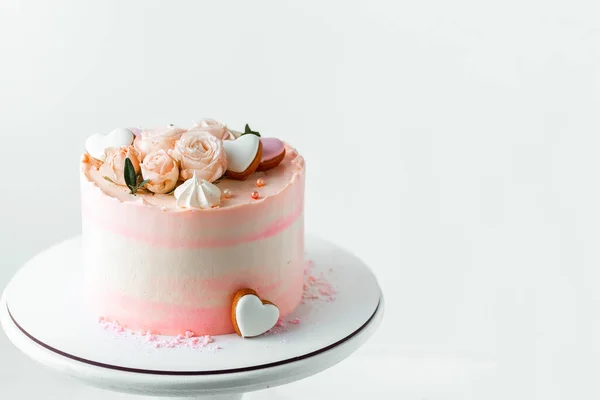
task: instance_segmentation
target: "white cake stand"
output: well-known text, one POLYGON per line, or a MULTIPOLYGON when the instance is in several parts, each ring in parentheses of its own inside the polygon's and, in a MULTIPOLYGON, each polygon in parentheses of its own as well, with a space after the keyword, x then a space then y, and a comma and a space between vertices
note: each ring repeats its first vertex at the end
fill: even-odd
POLYGON ((376 330, 383 317, 383 298, 375 277, 361 261, 347 252, 323 240, 307 236, 307 258, 314 262, 309 275, 328 281, 336 289, 335 300, 321 295, 319 299, 307 300, 288 317, 282 330, 251 339, 243 339, 235 335, 217 336, 209 347, 193 348, 182 346, 174 348, 157 348, 144 337, 104 329, 97 319, 85 312, 81 300, 80 237, 60 243, 36 256, 20 269, 4 291, 0 303, 0 321, 8 337, 14 345, 34 360, 56 371, 96 387, 130 394, 157 397, 191 397, 218 400, 240 400, 244 392, 269 388, 302 379, 325 370, 346 358, 363 344, 376 330))

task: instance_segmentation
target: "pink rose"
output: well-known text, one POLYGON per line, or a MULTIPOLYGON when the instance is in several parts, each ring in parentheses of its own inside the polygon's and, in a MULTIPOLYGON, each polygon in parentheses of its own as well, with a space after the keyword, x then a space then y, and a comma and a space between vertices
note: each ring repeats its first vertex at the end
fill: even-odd
POLYGON ((110 178, 115 183, 121 185, 126 186, 124 175, 125 160, 129 158, 133 166, 136 173, 140 173, 139 152, 134 147, 130 145, 131 146, 113 147, 105 149, 106 158, 105 162, 100 168, 101 175, 110 178))
POLYGON ((134 145, 141 154, 142 158, 145 158, 148 154, 156 152, 161 149, 167 151, 173 149, 176 142, 186 130, 178 127, 170 126, 166 128, 156 128, 144 130, 138 133, 135 138, 134 145))
POLYGON ((179 169, 175 160, 168 155, 165 151, 161 149, 156 152, 148 154, 144 159, 142 164, 140 165, 142 174, 144 180, 149 180, 145 187, 147 189, 154 193, 167 193, 173 190, 177 183, 179 176, 179 169))
POLYGON ((198 179, 204 179, 210 182, 213 182, 224 174, 227 168, 227 161, 222 141, 209 133, 202 131, 197 132, 187 132, 176 142, 175 147, 169 154, 181 163, 180 177, 184 180, 190 179, 196 171, 198 179))
POLYGON ((191 132, 198 132, 202 131, 207 132, 221 140, 235 140, 235 137, 231 131, 227 127, 227 126, 215 120, 211 119, 203 119, 196 122, 195 127, 189 130, 191 132))

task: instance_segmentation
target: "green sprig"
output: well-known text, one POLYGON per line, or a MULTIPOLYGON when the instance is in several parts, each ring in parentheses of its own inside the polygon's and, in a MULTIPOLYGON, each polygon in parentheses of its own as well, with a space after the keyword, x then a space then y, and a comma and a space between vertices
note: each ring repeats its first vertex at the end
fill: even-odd
POLYGON ((139 189, 146 185, 150 180, 143 180, 138 184, 138 174, 136 173, 132 163, 130 159, 126 157, 124 168, 124 179, 127 186, 130 190, 131 194, 135 195, 139 189))
POLYGON ((259 137, 261 137, 260 133, 257 131, 252 131, 248 124, 245 125, 245 131, 239 136, 242 136, 248 134, 253 134, 259 137))

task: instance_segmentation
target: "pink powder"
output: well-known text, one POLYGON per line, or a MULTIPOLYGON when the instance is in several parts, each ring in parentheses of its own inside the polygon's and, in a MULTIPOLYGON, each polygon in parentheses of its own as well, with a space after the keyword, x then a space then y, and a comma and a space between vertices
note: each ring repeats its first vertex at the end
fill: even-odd
MULTIPOLYGON (((333 301, 335 298, 336 291, 332 285, 328 281, 322 272, 318 277, 310 273, 314 264, 312 261, 308 263, 308 268, 305 269, 305 283, 303 289, 303 297, 302 304, 305 304, 307 300, 333 301)), ((329 272, 333 272, 333 268, 329 268, 329 272)))
POLYGON ((206 348, 214 352, 222 349, 221 346, 210 346, 214 341, 213 337, 208 335, 196 337, 194 331, 188 331, 175 337, 171 336, 160 336, 149 330, 144 330, 137 332, 125 328, 117 321, 111 321, 104 317, 100 317, 99 322, 105 330, 111 330, 120 336, 136 337, 141 341, 147 343, 155 348, 172 348, 185 347, 197 349, 206 348))

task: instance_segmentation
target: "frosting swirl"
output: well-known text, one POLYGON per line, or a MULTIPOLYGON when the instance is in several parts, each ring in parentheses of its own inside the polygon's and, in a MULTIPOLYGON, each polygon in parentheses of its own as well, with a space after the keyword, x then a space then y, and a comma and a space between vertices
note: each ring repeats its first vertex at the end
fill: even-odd
POLYGON ((146 186, 147 189, 154 193, 167 193, 173 190, 177 183, 179 176, 179 169, 176 161, 169 156, 163 149, 147 155, 140 166, 142 174, 144 180, 149 180, 146 186))
POLYGON ((212 183, 224 174, 227 168, 227 160, 222 141, 209 133, 202 131, 184 133, 176 143, 174 149, 168 152, 173 158, 180 162, 180 180, 186 180, 192 178, 193 174, 197 173, 200 179, 205 179, 212 183))
POLYGON ((220 205, 221 191, 217 186, 204 179, 198 179, 195 171, 192 177, 176 188, 174 194, 177 200, 177 206, 183 208, 192 208, 207 209, 220 205))
POLYGON ((135 148, 141 153, 142 158, 144 158, 149 154, 162 150, 168 151, 174 148, 176 141, 181 138, 182 134, 187 130, 173 126, 169 126, 165 128, 155 128, 138 131, 134 143, 135 148))
POLYGON ((195 127, 189 130, 191 132, 198 132, 202 131, 207 132, 219 139, 224 140, 235 140, 236 138, 230 130, 223 124, 218 121, 211 119, 206 118, 200 120, 195 123, 195 127))

